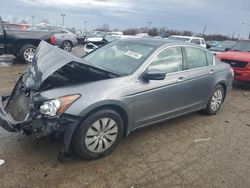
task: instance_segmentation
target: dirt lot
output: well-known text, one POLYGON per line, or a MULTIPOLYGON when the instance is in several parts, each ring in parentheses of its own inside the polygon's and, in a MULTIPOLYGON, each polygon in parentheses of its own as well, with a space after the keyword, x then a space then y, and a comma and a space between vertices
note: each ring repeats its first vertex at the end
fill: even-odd
MULTIPOLYGON (((206 116, 201 113, 195 113, 151 127, 136 132, 132 134, 127 138, 123 140, 114 153, 104 159, 93 161, 83 161, 74 154, 70 154, 62 164, 57 161, 57 156, 60 145, 59 142, 44 140, 38 140, 25 136, 20 133, 8 133, 0 127, 0 159, 6 160, 4 164, 0 166, 0 187, 95 187, 99 188, 104 187, 113 187, 117 188, 122 187, 132 188, 147 187, 187 187, 250 187, 250 85, 236 83, 235 87, 227 98, 221 111, 215 116, 206 116)), ((13 57, 0 57, 0 61, 9 61, 6 63, 0 63, 0 94, 8 93, 12 88, 20 72, 24 71, 25 65, 16 63, 12 64, 8 63, 13 61, 13 57)), ((79 49, 74 49, 74 53, 78 55, 81 54, 79 49)))

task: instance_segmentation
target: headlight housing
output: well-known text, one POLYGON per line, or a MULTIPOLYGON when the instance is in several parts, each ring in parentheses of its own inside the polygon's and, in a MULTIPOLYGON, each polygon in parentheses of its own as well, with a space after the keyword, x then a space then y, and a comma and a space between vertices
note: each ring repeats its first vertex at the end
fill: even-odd
POLYGON ((41 105, 39 110, 40 112, 41 113, 46 115, 55 116, 58 114, 61 114, 65 112, 69 106, 75 102, 79 97, 80 99, 80 94, 73 94, 75 95, 70 95, 57 98, 58 99, 54 99, 47 101, 46 101, 41 105))

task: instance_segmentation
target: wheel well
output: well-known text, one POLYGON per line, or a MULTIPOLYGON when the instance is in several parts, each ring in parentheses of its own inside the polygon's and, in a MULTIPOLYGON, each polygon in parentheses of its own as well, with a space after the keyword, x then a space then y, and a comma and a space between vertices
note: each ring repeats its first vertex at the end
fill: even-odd
POLYGON ((227 91, 227 87, 225 83, 220 83, 217 85, 221 85, 223 87, 225 94, 227 91))
POLYGON ((103 105, 105 106, 101 106, 94 109, 87 113, 87 114, 84 118, 84 120, 86 116, 87 117, 91 114, 97 111, 105 109, 111 109, 119 113, 119 114, 122 118, 124 125, 124 136, 128 135, 127 134, 128 128, 128 115, 125 110, 121 107, 117 105, 103 105))
POLYGON ((227 89, 227 87, 225 83, 220 83, 217 85, 221 85, 223 87, 225 94, 224 95, 224 99, 222 100, 224 100, 226 95, 227 89))
POLYGON ((70 42, 73 48, 73 44, 72 41, 68 40, 64 40, 62 43, 62 47, 63 45, 63 43, 66 42, 70 42))

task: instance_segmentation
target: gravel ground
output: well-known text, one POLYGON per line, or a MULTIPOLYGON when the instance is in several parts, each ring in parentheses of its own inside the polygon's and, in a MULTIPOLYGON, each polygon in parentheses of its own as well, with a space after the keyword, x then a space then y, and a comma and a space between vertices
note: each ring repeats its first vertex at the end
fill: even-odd
MULTIPOLYGON (((57 156, 60 145, 60 141, 52 141, 47 139, 39 140, 25 136, 20 133, 8 133, 0 127, 0 187, 83 187, 112 187, 116 188, 123 187, 131 188, 148 187, 235 187, 250 187, 250 84, 239 83, 235 83, 235 87, 227 98, 221 111, 215 116, 206 116, 199 112, 143 129, 133 133, 123 140, 114 153, 103 159, 92 161, 85 161, 78 158, 76 154, 71 154, 66 158, 64 163, 57 162, 57 156)), ((0 56, 0 92, 1 94, 10 92, 20 72, 25 70, 25 64, 20 64, 11 56, 0 56)), ((72 53, 80 57, 82 54, 82 49, 76 47, 72 53)))

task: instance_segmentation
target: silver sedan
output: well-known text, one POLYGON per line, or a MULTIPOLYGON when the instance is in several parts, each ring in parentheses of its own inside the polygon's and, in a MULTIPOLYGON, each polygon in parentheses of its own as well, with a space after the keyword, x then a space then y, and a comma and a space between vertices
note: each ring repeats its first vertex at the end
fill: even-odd
POLYGON ((202 110, 209 115, 215 115, 221 107, 226 96, 232 87, 233 71, 229 65, 219 61, 207 50, 198 46, 185 43, 152 39, 126 39, 112 42, 96 50, 80 59, 74 57, 62 50, 43 42, 39 46, 33 62, 27 71, 19 80, 12 94, 1 98, 0 103, 0 125, 7 130, 13 132, 20 131, 40 137, 56 134, 63 134, 64 143, 62 152, 68 152, 71 145, 82 158, 94 159, 106 156, 114 150, 122 138, 137 129, 184 115, 193 112, 202 110))

